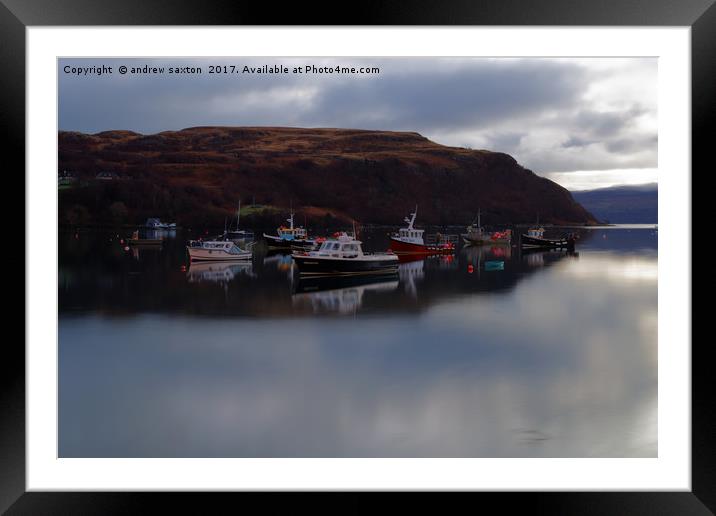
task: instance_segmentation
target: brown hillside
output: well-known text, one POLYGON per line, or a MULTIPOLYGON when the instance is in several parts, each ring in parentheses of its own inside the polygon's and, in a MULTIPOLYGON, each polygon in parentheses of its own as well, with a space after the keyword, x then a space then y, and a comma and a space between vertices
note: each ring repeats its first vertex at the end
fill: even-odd
POLYGON ((60 191, 60 220, 72 210, 79 210, 96 222, 126 214, 127 222, 140 222, 150 215, 184 224, 223 223, 223 217, 233 212, 238 201, 282 207, 310 207, 309 213, 335 212, 335 216, 352 217, 364 223, 398 224, 417 203, 421 224, 464 224, 471 221, 480 207, 485 224, 532 222, 538 213, 541 221, 555 223, 595 223, 596 219, 577 203, 566 189, 521 167, 511 156, 502 153, 442 146, 416 133, 338 129, 319 129, 252 127, 197 127, 148 135, 127 131, 107 131, 91 135, 74 132, 59 132, 59 169, 73 172, 78 178, 77 186, 60 191), (100 170, 118 173, 119 179, 104 182, 93 179, 100 170), (127 211, 115 207, 121 203, 127 211))

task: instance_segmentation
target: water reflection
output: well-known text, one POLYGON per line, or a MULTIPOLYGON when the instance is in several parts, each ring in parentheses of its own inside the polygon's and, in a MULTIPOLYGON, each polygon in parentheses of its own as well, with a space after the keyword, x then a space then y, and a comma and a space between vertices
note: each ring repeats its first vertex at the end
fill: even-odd
POLYGON ((292 297, 293 306, 309 305, 314 314, 326 313, 351 314, 356 314, 363 304, 364 295, 379 294, 394 291, 398 286, 398 279, 394 276, 382 277, 377 277, 312 278, 303 278, 298 281, 295 292, 292 297))
POLYGON ((225 285, 232 281, 238 274, 253 276, 251 262, 210 262, 206 263, 198 262, 194 262, 189 267, 187 274, 187 280, 191 283, 198 283, 207 282, 225 285))
POLYGON ((590 232, 580 239, 578 256, 556 251, 523 254, 518 248, 467 247, 450 259, 438 257, 402 262, 396 278, 301 280, 287 255, 256 255, 253 264, 186 265, 181 238, 167 241, 161 252, 141 254, 138 261, 104 236, 71 236, 60 244, 59 451, 62 457, 463 457, 654 457, 657 453, 657 268, 655 235, 633 233, 628 238, 615 229, 590 232), (503 262, 504 269, 490 270, 490 262, 503 262))

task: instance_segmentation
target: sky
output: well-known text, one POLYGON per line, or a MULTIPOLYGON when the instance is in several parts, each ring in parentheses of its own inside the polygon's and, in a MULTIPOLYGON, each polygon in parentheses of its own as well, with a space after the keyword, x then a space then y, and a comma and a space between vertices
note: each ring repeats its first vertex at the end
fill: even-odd
POLYGON ((59 129, 91 133, 122 128, 146 134, 205 125, 320 127, 414 131, 440 144, 504 152, 513 156, 521 165, 574 191, 619 185, 657 182, 658 131, 657 94, 658 71, 656 58, 271 58, 215 58, 99 59, 59 59, 59 129), (378 73, 307 73, 306 67, 379 68, 378 73), (263 66, 286 66, 288 73, 243 72, 244 67, 259 68, 263 66), (168 74, 169 67, 201 67, 201 73, 168 74), (131 67, 164 67, 161 73, 132 73, 131 67), (211 65, 225 67, 232 73, 208 73, 211 65), (98 73, 94 67, 112 67, 112 73, 98 73), (130 69, 125 75, 118 72, 122 64, 130 69))

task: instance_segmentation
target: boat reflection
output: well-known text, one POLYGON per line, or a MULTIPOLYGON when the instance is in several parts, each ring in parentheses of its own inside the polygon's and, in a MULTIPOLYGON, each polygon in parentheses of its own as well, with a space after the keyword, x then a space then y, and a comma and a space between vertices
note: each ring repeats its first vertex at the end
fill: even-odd
POLYGON ((531 268, 543 267, 563 258, 567 257, 576 258, 580 255, 578 252, 565 249, 520 249, 521 260, 531 268))
POLYGON ((292 297, 292 306, 297 307, 310 307, 314 314, 327 313, 332 313, 344 315, 354 314, 363 306, 363 299, 366 293, 385 293, 395 291, 400 283, 395 275, 386 277, 374 276, 304 278, 299 279, 292 297))
POLYGON ((417 281, 424 279, 424 264, 426 259, 423 257, 409 257, 401 258, 398 272, 400 283, 406 292, 412 297, 417 297, 417 281))
POLYGON ((132 255, 135 260, 140 261, 143 256, 150 255, 155 255, 159 254, 162 250, 162 245, 143 245, 139 244, 137 245, 127 246, 132 255))
POLYGON ((252 262, 193 262, 187 271, 187 280, 191 283, 211 283, 224 284, 233 280, 237 275, 242 274, 254 277, 252 270, 252 262))
POLYGON ((143 232, 142 238, 151 239, 175 239, 177 234, 176 229, 149 228, 147 228, 140 232, 141 235, 143 232))

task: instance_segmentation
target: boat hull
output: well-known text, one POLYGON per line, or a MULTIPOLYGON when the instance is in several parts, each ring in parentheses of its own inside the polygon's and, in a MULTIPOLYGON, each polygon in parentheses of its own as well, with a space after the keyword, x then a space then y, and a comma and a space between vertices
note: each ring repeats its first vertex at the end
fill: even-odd
POLYGON ((508 245, 511 243, 511 239, 506 238, 502 238, 494 239, 488 237, 480 238, 473 238, 463 235, 463 242, 467 245, 508 245))
POLYGON ((187 249, 191 262, 228 261, 244 261, 252 259, 252 253, 248 251, 243 251, 237 254, 232 254, 220 249, 207 249, 199 247, 193 247, 187 246, 187 249))
POLYGON ((566 238, 554 239, 537 238, 522 234, 521 239, 521 246, 524 248, 542 248, 547 249, 551 248, 554 249, 558 248, 569 249, 574 249, 574 240, 566 238))
POLYGON ((425 244, 418 244, 407 242, 391 237, 390 240, 390 248, 395 254, 402 255, 421 255, 426 256, 442 254, 454 254, 455 250, 454 246, 429 245, 425 244))
POLYGON ((297 255, 292 255, 301 275, 306 275, 317 276, 324 275, 328 276, 343 275, 380 275, 397 274, 399 261, 396 256, 382 258, 368 259, 359 259, 361 260, 297 255))

